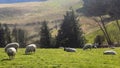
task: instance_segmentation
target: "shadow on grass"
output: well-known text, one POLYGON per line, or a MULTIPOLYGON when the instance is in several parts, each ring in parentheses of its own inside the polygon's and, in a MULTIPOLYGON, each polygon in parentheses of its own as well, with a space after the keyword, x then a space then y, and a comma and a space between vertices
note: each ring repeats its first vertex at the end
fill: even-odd
POLYGON ((3 59, 0 61, 11 61, 11 59, 3 59))
POLYGON ((31 54, 22 54, 25 55, 33 55, 31 54))

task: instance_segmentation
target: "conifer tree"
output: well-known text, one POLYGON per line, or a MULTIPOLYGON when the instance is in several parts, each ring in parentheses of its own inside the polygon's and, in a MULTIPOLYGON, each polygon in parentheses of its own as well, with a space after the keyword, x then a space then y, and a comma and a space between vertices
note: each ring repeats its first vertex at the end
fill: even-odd
POLYGON ((45 21, 41 23, 43 24, 42 25, 40 29, 41 30, 40 33, 40 42, 41 46, 40 47, 46 48, 50 48, 51 46, 51 35, 49 29, 47 25, 47 22, 45 21))
POLYGON ((1 23, 0 26, 0 47, 5 47, 5 34, 4 29, 1 23))
POLYGON ((64 17, 64 19, 59 31, 58 32, 57 40, 56 45, 58 47, 71 47, 76 48, 83 47, 85 43, 86 40, 85 39, 84 34, 81 28, 80 27, 79 23, 78 22, 80 21, 77 20, 77 16, 76 16, 74 11, 72 10, 70 11, 68 11, 64 17))
POLYGON ((5 36, 6 44, 11 43, 12 42, 11 38, 11 34, 10 29, 9 29, 7 24, 4 24, 5 32, 5 36))
POLYGON ((15 27, 17 26, 15 26, 12 32, 13 40, 14 42, 18 42, 19 43, 21 48, 26 46, 26 37, 27 39, 26 35, 26 31, 22 29, 18 28, 15 27))
POLYGON ((21 29, 18 29, 18 41, 20 45, 21 48, 22 46, 22 48, 26 46, 26 34, 25 30, 21 29))
POLYGON ((15 25, 12 31, 13 41, 14 42, 18 42, 18 30, 15 25))

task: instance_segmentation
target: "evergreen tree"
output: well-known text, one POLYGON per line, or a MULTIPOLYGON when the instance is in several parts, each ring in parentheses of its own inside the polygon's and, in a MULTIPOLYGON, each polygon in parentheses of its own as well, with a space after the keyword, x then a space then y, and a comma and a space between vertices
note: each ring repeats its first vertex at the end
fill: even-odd
POLYGON ((15 25, 12 31, 13 40, 14 42, 18 42, 18 29, 16 27, 15 25))
POLYGON ((20 45, 21 48, 22 46, 22 48, 26 46, 26 35, 25 30, 21 29, 18 29, 18 41, 20 45))
POLYGON ((42 24, 40 34, 40 42, 41 46, 40 47, 46 48, 50 48, 51 46, 51 35, 49 31, 49 29, 47 25, 47 22, 46 21, 42 22, 42 24))
POLYGON ((12 32, 13 40, 14 42, 18 42, 20 45, 20 47, 25 47, 26 45, 26 34, 25 30, 17 28, 15 27, 17 26, 15 26, 12 32))
POLYGON ((5 32, 5 36, 6 44, 11 43, 12 42, 11 37, 10 29, 8 28, 7 24, 4 24, 5 32))
POLYGON ((5 34, 3 26, 0 24, 0 47, 5 47, 5 34))
POLYGON ((63 47, 71 47, 76 48, 83 47, 84 43, 85 45, 85 41, 86 41, 84 36, 83 33, 82 29, 81 29, 77 19, 77 17, 74 12, 73 9, 72 11, 68 11, 64 17, 64 19, 59 31, 58 32, 57 40, 56 45, 58 47, 62 46, 63 47))

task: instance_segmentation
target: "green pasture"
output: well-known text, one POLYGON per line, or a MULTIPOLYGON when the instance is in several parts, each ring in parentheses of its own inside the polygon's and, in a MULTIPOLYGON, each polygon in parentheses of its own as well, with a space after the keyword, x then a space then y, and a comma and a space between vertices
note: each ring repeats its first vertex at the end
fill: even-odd
POLYGON ((77 49, 77 52, 72 52, 74 53, 69 52, 65 52, 62 48, 60 49, 44 49, 38 48, 35 54, 27 55, 24 54, 25 49, 23 48, 22 50, 21 48, 19 49, 17 55, 16 53, 15 59, 11 60, 8 60, 8 57, 6 53, 5 53, 3 48, 1 48, 0 51, 0 68, 120 68, 120 48, 117 48, 113 49, 117 52, 117 55, 103 55, 103 52, 106 50, 112 50, 109 48, 104 48, 88 50, 84 51, 81 49, 77 49))

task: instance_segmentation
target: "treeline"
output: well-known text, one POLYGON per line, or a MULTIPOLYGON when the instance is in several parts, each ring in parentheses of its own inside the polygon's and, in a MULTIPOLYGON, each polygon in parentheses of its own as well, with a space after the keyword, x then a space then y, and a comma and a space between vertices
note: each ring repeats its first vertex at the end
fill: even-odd
POLYGON ((26 34, 25 30, 18 28, 15 27, 11 30, 8 26, 7 24, 0 24, 0 47, 4 47, 9 43, 14 42, 18 42, 21 46, 19 47, 25 47, 26 43, 26 37, 25 39, 26 35, 25 32, 26 34))
MULTIPOLYGON (((80 11, 78 12, 82 12, 85 16, 91 17, 95 22, 96 20, 96 22, 99 26, 101 30, 102 31, 104 36, 106 39, 107 43, 111 46, 112 46, 114 42, 111 40, 111 37, 109 33, 108 32, 107 28, 106 27, 106 23, 110 21, 113 21, 114 20, 116 25, 118 25, 114 27, 118 27, 118 28, 120 32, 120 25, 118 20, 120 19, 120 6, 119 8, 120 4, 120 0, 83 0, 84 3, 82 8, 78 10, 80 11)), ((118 33, 117 35, 119 35, 118 33)))
MULTIPOLYGON (((38 47, 45 48, 51 48, 66 47, 80 48, 83 47, 86 42, 86 40, 84 36, 84 34, 79 23, 79 22, 78 18, 73 10, 69 10, 71 11, 67 11, 66 14, 65 16, 64 14, 64 18, 60 27, 58 31, 58 34, 54 37, 51 36, 51 34, 50 30, 48 26, 48 22, 46 21, 41 22, 41 23, 40 31, 38 31, 40 38, 39 36, 39 40, 35 40, 38 42, 32 42, 30 43, 34 43, 38 45, 38 47)), ((6 44, 13 42, 18 42, 20 45, 20 47, 25 47, 27 44, 27 36, 28 36, 26 31, 23 29, 19 28, 18 29, 15 25, 14 28, 10 30, 7 25, 3 24, 1 24, 0 27, 0 47, 5 47, 6 44)))

